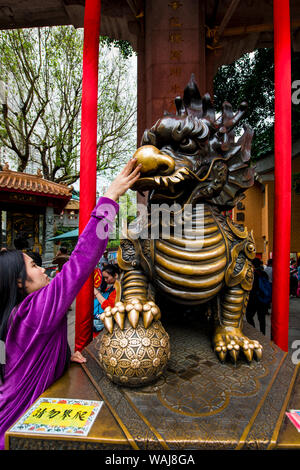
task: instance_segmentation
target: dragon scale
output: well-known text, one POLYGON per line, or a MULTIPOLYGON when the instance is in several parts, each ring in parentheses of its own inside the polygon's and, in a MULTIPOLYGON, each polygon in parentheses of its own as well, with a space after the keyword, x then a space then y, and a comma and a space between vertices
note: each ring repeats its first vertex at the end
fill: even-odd
POLYGON ((167 295, 174 297, 181 303, 192 303, 196 304, 206 302, 216 295, 222 288, 224 280, 224 272, 227 262, 227 255, 226 244, 220 227, 209 205, 204 205, 204 212, 198 212, 193 207, 193 220, 190 229, 183 230, 182 237, 172 236, 167 239, 153 240, 152 261, 157 287, 167 295))

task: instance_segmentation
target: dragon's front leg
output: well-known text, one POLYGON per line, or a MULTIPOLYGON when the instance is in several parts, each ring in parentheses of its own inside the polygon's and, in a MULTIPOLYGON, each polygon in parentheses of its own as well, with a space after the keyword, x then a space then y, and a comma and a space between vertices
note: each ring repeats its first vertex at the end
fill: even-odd
POLYGON ((115 322, 123 331, 126 315, 132 328, 136 328, 139 322, 140 317, 142 316, 144 327, 147 329, 153 321, 159 320, 161 317, 160 309, 155 303, 149 295, 149 284, 146 275, 140 270, 134 269, 125 273, 122 280, 122 300, 117 301, 113 308, 107 307, 104 312, 100 317, 108 331, 112 334, 115 322))
POLYGON ((121 241, 121 244, 118 251, 118 264, 124 273, 121 282, 121 288, 120 293, 113 308, 107 307, 104 312, 100 317, 109 333, 113 333, 114 325, 117 324, 123 331, 126 317, 133 328, 137 328, 140 318, 142 317, 144 327, 147 329, 153 322, 161 318, 160 308, 154 303, 154 295, 149 278, 151 270, 149 263, 144 255, 142 242, 138 239, 132 240, 128 238, 121 241))

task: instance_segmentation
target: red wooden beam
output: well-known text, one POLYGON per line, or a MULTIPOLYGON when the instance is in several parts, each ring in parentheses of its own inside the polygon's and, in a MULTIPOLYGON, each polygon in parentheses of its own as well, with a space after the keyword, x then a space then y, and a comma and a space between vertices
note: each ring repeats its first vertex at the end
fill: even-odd
MULTIPOLYGON (((96 176, 97 154, 97 108, 98 86, 98 63, 101 8, 101 0, 85 0, 84 29, 83 64, 82 98, 81 135, 80 178, 80 201, 79 224, 79 234, 83 231, 89 219, 96 202, 96 176)), ((93 284, 93 275, 84 285, 76 299, 75 343, 75 351, 81 351, 92 339, 93 284)))
POLYGON ((290 27, 290 13, 289 0, 274 0, 274 49, 275 71, 275 160, 274 227, 273 266, 272 324, 271 329, 272 340, 284 351, 288 351, 289 300, 289 275, 290 253, 291 209, 291 50, 290 27))

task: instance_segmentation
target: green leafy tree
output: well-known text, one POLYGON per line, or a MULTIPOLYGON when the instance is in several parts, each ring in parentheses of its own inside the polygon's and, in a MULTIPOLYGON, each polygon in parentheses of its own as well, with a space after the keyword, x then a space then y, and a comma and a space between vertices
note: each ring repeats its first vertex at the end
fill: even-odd
POLYGON ((135 150, 136 146, 136 135, 135 131, 136 119, 136 83, 130 72, 128 61, 117 47, 109 54, 102 54, 100 65, 100 72, 99 81, 101 84, 101 89, 98 99, 98 133, 97 156, 97 167, 100 172, 107 169, 112 171, 119 170, 121 165, 131 157, 135 150))
POLYGON ((1 108, 0 138, 3 146, 7 149, 11 150, 18 159, 18 171, 24 171, 29 161, 31 154, 31 144, 33 137, 34 131, 47 105, 47 100, 45 96, 40 100, 41 106, 37 107, 35 96, 39 87, 38 83, 41 71, 41 50, 39 46, 40 35, 39 30, 35 36, 30 35, 28 29, 23 32, 17 30, 12 32, 8 31, 2 31, 0 44, 1 62, 0 74, 1 86, 1 108))
MULTIPOLYGON (((214 79, 214 98, 216 109, 221 109, 222 104, 225 100, 230 102, 235 110, 241 102, 246 100, 248 103, 247 121, 251 125, 255 132, 252 147, 252 158, 256 160, 268 153, 274 151, 274 53, 273 49, 259 49, 250 54, 246 54, 232 64, 220 67, 214 79)), ((300 106, 292 104, 292 130, 293 138, 296 139, 300 137, 300 106)), ((300 61, 300 53, 292 53, 292 81, 299 79, 300 61)))
POLYGON ((102 36, 101 39, 102 44, 107 46, 110 49, 114 47, 118 48, 125 59, 127 59, 133 56, 134 52, 131 45, 128 41, 124 40, 122 40, 112 39, 106 36, 102 36))
MULTIPOLYGON (((8 155, 16 161, 18 171, 25 171, 31 161, 37 167, 42 168, 43 176, 49 180, 71 184, 79 178, 79 167, 81 120, 82 53, 83 41, 83 31, 68 27, 41 28, 1 31, 0 36, 1 65, 0 72, 1 95, 0 142, 8 155)), ((135 146, 135 120, 136 106, 135 83, 131 77, 129 61, 125 58, 130 55, 128 46, 120 45, 116 50, 108 40, 101 40, 99 59, 98 149, 97 167, 99 171, 116 168, 133 153, 135 146)))

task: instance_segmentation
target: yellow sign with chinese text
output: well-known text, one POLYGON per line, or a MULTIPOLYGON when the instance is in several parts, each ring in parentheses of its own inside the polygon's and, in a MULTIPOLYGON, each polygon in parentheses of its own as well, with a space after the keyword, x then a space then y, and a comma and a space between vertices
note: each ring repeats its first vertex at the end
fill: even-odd
POLYGON ((90 405, 63 403, 58 403, 40 402, 38 407, 34 408, 31 413, 24 422, 24 424, 31 425, 44 425, 54 427, 74 427, 78 428, 86 426, 87 421, 94 409, 94 406, 90 405))

